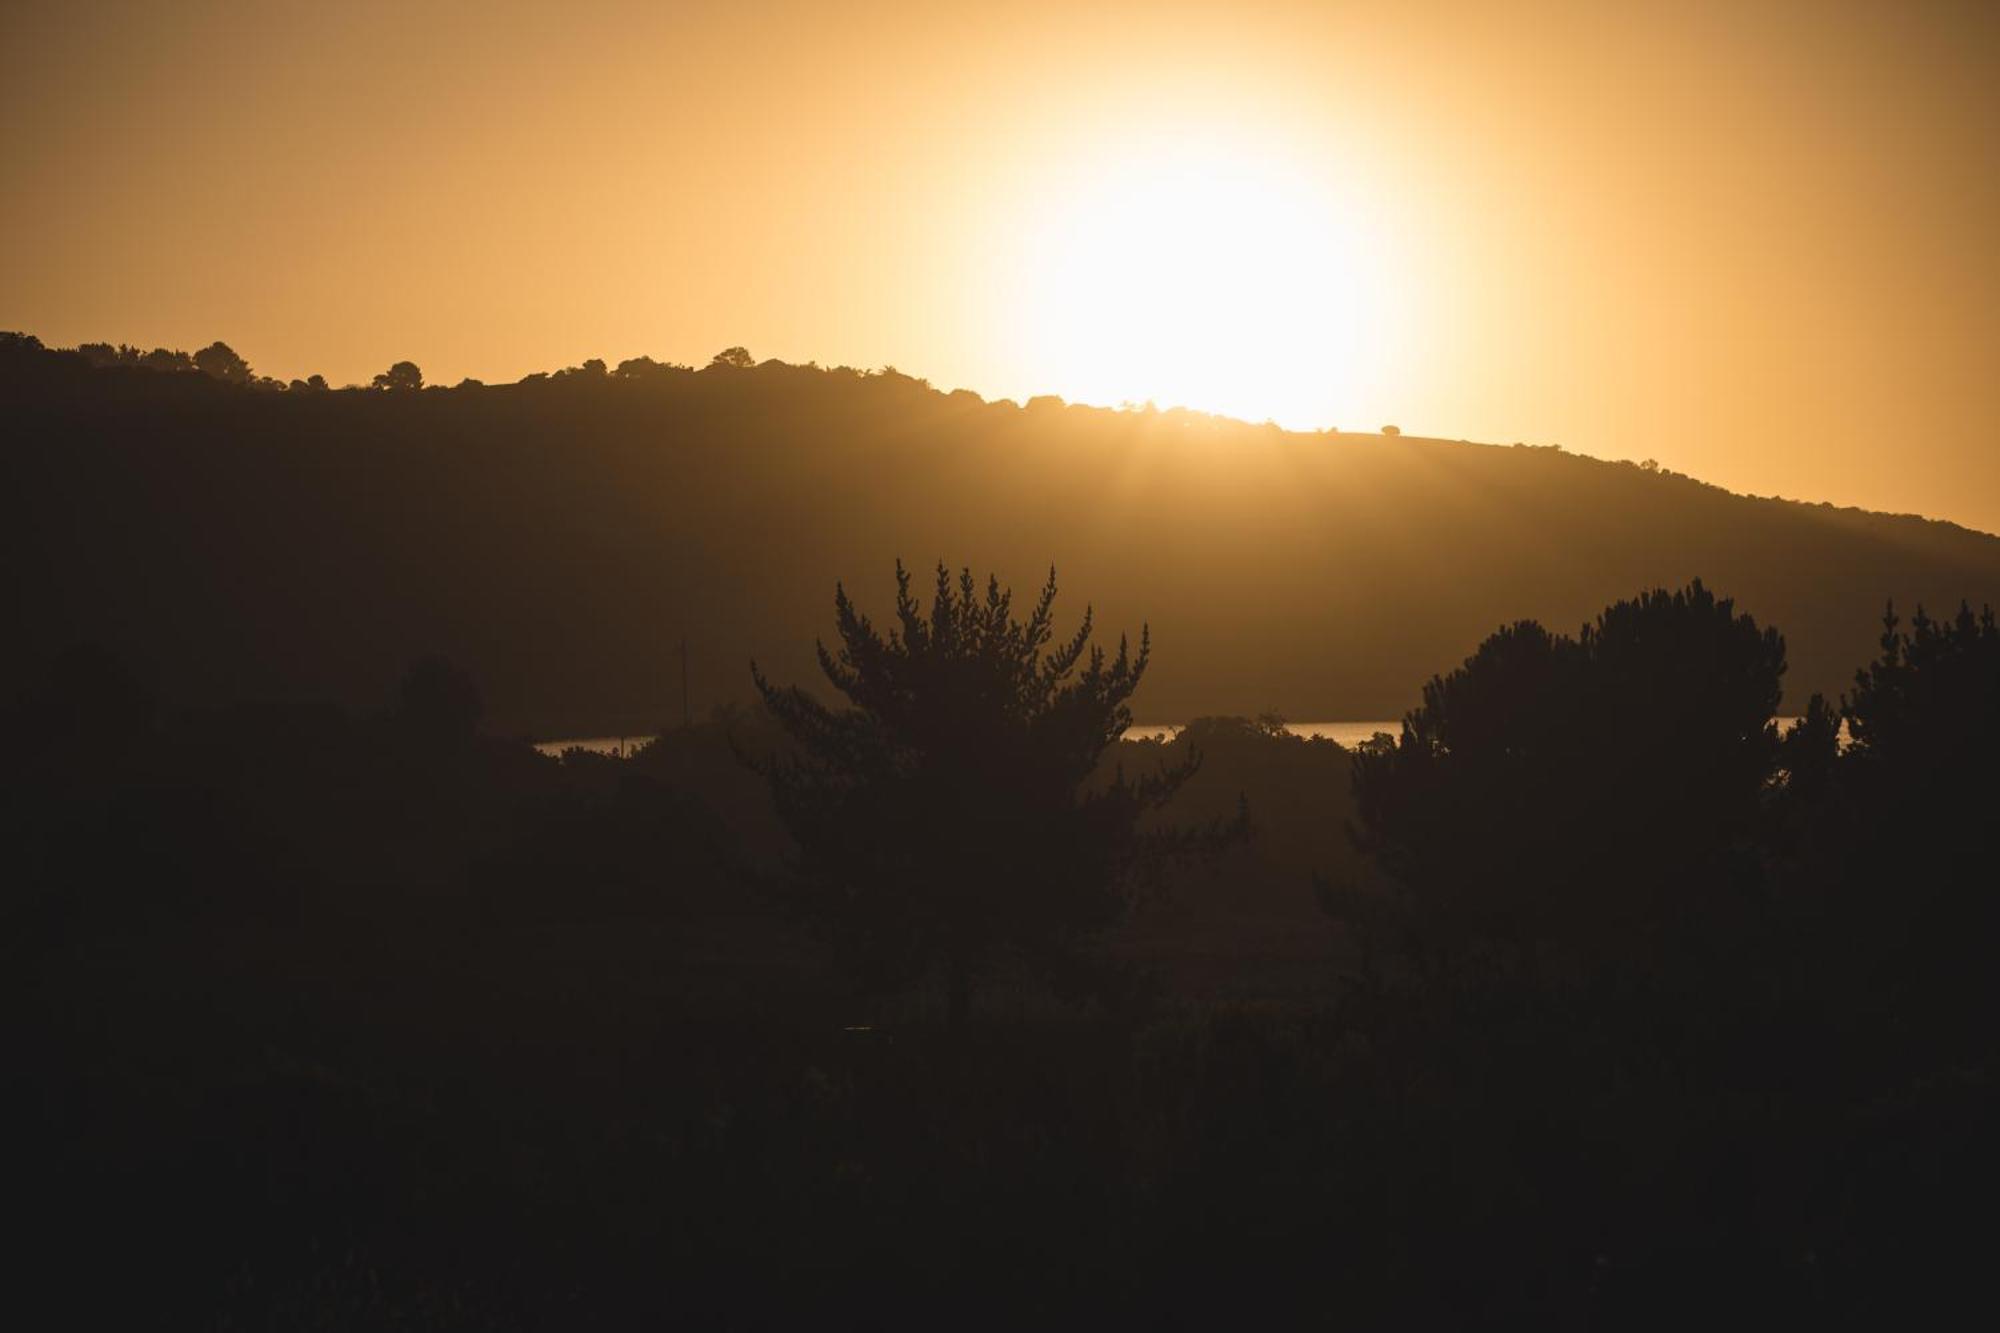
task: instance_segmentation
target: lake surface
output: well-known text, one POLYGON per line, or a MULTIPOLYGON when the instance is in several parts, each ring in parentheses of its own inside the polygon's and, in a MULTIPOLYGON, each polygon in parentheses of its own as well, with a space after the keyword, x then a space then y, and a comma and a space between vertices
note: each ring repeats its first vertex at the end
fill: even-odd
MULTIPOLYGON (((1394 735, 1400 731, 1400 720, 1388 720, 1287 723, 1286 731, 1310 739, 1329 739, 1349 749, 1366 741, 1379 731, 1394 735)), ((607 755, 627 755, 654 739, 650 734, 625 737, 602 736, 554 740, 537 743, 535 748, 545 754, 557 757, 566 750, 574 748, 607 755)), ((1182 730, 1181 725, 1137 724, 1123 733, 1126 740, 1170 739, 1182 730)))
MULTIPOLYGON (((1396 736, 1400 733, 1400 719, 1381 720, 1304 722, 1286 724, 1286 730, 1292 734, 1312 739, 1327 739, 1351 749, 1369 740, 1378 732, 1396 736)), ((654 739, 650 734, 626 737, 591 737, 537 742, 535 749, 556 757, 572 747, 607 755, 627 755, 654 739)), ((1172 738, 1183 729, 1179 724, 1137 724, 1124 733, 1124 739, 1137 741, 1172 738)), ((1801 720, 1794 716, 1775 717, 1781 734, 1801 720)), ((1839 741, 1843 747, 1849 742, 1845 722, 1840 729, 1839 741)))
MULTIPOLYGON (((1401 720, 1302 722, 1285 724, 1285 731, 1304 738, 1331 740, 1347 748, 1352 748, 1370 739, 1379 732, 1394 736, 1400 733, 1401 720)), ((1131 740, 1171 739, 1183 729, 1181 725, 1162 725, 1145 724, 1132 726, 1124 734, 1124 739, 1131 740)))

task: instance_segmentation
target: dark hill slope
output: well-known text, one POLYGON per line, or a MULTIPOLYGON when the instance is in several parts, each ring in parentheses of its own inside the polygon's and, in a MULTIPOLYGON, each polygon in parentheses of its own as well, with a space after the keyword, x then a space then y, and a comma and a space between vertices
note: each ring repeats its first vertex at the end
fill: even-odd
POLYGON ((1092 599, 1106 630, 1153 625, 1158 659, 1139 706, 1152 719, 1275 709, 1297 718, 1393 716, 1500 622, 1530 616, 1565 630, 1637 588, 1703 578, 1788 635, 1793 703, 1810 690, 1838 692, 1872 649, 1883 603, 2000 601, 2000 539, 1939 522, 1736 496, 1689 479, 1547 450, 1365 435, 1303 435, 1193 415, 983 402, 905 378, 781 366, 539 378, 511 386, 404 392, 275 392, 227 387, 197 375, 89 368, 68 354, 15 351, 0 366, 6 564, 21 648, 5 658, 10 690, 68 642, 105 641, 140 662, 170 699, 309 695, 376 704, 414 655, 440 650, 475 671, 499 727, 545 734, 641 729, 679 715, 678 641, 688 639, 695 708, 746 696, 752 654, 779 678, 807 678, 837 576, 868 606, 883 606, 896 556, 925 569, 939 558, 995 569, 1026 591, 1054 561, 1072 614, 1092 599))

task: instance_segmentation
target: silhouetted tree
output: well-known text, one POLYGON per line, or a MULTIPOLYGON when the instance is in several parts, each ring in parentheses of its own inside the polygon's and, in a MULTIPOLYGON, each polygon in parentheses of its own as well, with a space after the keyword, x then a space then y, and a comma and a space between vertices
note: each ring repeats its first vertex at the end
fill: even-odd
POLYGON ((1524 621, 1492 635, 1460 669, 1430 681, 1394 748, 1362 751, 1353 765, 1359 842, 1409 895, 1416 922, 1436 939, 1634 939, 1699 920, 1742 890, 1744 840, 1754 833, 1777 755, 1774 713, 1784 669, 1784 641, 1696 582, 1680 592, 1656 590, 1613 605, 1573 640, 1524 621))
POLYGON ((253 378, 251 368, 245 360, 225 343, 217 341, 195 353, 192 358, 194 367, 211 377, 230 384, 248 384, 253 378))
POLYGON ((2000 635, 1991 606, 1976 614, 1962 602, 1955 617, 1943 622, 1930 618, 1920 606, 1905 634, 1892 607, 1885 613, 1880 657, 1857 672, 1855 689, 1843 709, 1854 741, 1854 756, 1865 764, 1895 767, 1908 779, 1950 780, 1968 761, 1991 765, 2000 721, 2000 635))
POLYGON ((143 356, 138 363, 146 369, 161 372, 194 372, 197 368, 194 358, 184 351, 156 348, 143 356))
POLYGON ((660 362, 648 356, 639 356, 621 361, 612 373, 620 379, 638 379, 656 377, 668 373, 686 371, 688 367, 674 363, 660 362))
POLYGON ((836 587, 837 649, 818 648, 821 670, 850 706, 830 709, 799 688, 774 686, 752 665, 756 688, 795 744, 795 754, 764 763, 779 814, 800 849, 797 901, 811 918, 830 931, 873 983, 903 984, 935 966, 945 975, 950 1025, 965 1023, 974 983, 1003 950, 1049 970, 1060 970, 1073 942, 1116 921, 1126 906, 1122 875, 1139 849, 1138 819, 1165 801, 1191 768, 1091 785, 1099 759, 1131 723, 1127 703, 1148 666, 1149 638, 1143 634, 1136 657, 1122 639, 1115 658, 1090 645, 1091 613, 1067 640, 1053 640, 1054 573, 1025 620, 1013 617, 1011 595, 991 577, 981 598, 968 569, 955 582, 940 564, 930 609, 924 612, 899 561, 895 627, 884 634, 836 587))
POLYGON ((1831 779, 1840 755, 1842 716, 1822 695, 1814 694, 1809 698, 1806 710, 1782 737, 1778 747, 1778 765, 1786 776, 1786 788, 1793 796, 1810 796, 1824 787, 1831 779))
MULTIPOLYGON (((1986 1023, 1997 988, 1989 956, 1994 932, 2000 929, 2000 896, 1995 895, 1991 830, 2000 792, 2000 631, 1990 606, 1977 614, 1962 603, 1955 617, 1938 621, 1919 609, 1904 632, 1892 608, 1885 614, 1880 656, 1860 671, 1842 710, 1852 738, 1832 805, 1826 873, 1845 874, 1852 930, 1864 953, 1880 959, 1895 984, 1931 995, 1926 1029, 1986 1023)), ((1911 1014, 1926 1007, 1911 999, 1904 1007, 1911 1014)))
POLYGON ((377 374, 371 382, 375 389, 400 391, 421 389, 423 385, 423 374, 415 363, 406 360, 394 363, 387 371, 377 374))
POLYGON ((732 346, 716 354, 710 361, 711 368, 734 369, 751 369, 755 367, 755 358, 742 346, 732 346))

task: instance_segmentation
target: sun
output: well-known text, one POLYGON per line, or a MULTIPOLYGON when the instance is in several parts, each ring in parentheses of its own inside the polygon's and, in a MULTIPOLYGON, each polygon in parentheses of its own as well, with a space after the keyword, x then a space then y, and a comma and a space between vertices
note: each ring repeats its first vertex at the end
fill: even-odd
POLYGON ((1304 427, 1328 425, 1378 378, 1394 341, 1393 246, 1363 200, 1333 173, 1260 145, 1209 144, 1162 144, 1083 162, 1051 184, 1023 234, 1009 298, 1021 358, 1067 399, 1106 404, 1149 401, 1304 427))

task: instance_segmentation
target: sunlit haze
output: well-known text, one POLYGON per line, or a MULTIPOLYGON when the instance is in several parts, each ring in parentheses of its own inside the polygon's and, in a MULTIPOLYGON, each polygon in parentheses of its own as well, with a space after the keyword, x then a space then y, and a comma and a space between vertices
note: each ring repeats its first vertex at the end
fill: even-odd
POLYGON ((1676 3, 1653 4, 791 5, 250 3, 9 5, 0 21, 6 148, 0 155, 0 325, 65 345, 95 339, 192 348, 223 337, 265 373, 358 383, 403 357, 446 385, 642 354, 695 363, 734 343, 766 358, 899 369, 990 396, 1185 405, 1284 424, 1542 444, 1659 463, 1743 491, 1929 514, 2000 530, 1999 382, 1991 368, 2000 298, 1996 13, 1993 4, 1676 3))
POLYGON ((1058 164, 1028 210, 1019 250, 1001 266, 1014 287, 1005 322, 1016 345, 1040 349, 1052 392, 1095 403, 1159 401, 1307 428, 1322 426, 1343 406, 1377 396, 1403 347, 1413 264, 1398 253, 1381 208, 1342 163, 1291 147, 1269 129, 1193 124, 1080 146, 1072 160, 1058 164))

